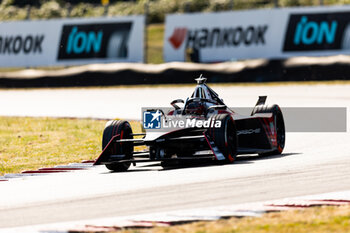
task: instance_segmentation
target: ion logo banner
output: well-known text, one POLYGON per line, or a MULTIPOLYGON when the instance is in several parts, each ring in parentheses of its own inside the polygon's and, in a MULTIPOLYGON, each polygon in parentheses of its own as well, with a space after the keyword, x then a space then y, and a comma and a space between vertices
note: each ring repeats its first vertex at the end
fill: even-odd
POLYGON ((144 16, 126 16, 124 17, 83 18, 48 20, 35 20, 25 21, 3 22, 0 25, 0 67, 23 67, 77 65, 96 63, 127 62, 143 62, 144 56, 144 16))
POLYGON ((303 14, 291 14, 289 19, 288 26, 285 36, 285 40, 283 48, 283 51, 310 51, 350 49, 350 12, 337 12, 335 13, 325 13, 303 14))
POLYGON ((64 25, 62 32, 59 49, 58 60, 71 59, 107 58, 127 58, 130 44, 129 43, 129 39, 132 22, 126 22, 124 23, 106 23, 84 24, 80 24, 64 25))

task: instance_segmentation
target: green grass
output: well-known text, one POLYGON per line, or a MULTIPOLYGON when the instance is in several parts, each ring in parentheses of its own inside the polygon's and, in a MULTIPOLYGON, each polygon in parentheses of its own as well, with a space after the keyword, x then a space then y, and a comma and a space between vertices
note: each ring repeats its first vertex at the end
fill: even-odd
POLYGON ((163 48, 164 27, 164 25, 162 24, 155 24, 147 27, 148 36, 147 41, 147 63, 158 64, 162 63, 164 62, 163 57, 163 52, 162 54, 163 48))
POLYGON ((205 222, 198 222, 170 227, 159 227, 152 229, 124 230, 123 233, 145 233, 149 232, 158 233, 175 233, 182 232, 205 233, 306 233, 315 232, 319 233, 350 232, 350 205, 337 207, 320 207, 301 210, 279 212, 266 214, 259 218, 246 217, 244 218, 231 218, 226 220, 222 220, 205 222))
MULTIPOLYGON (((109 7, 108 16, 135 15, 144 14, 145 10, 145 3, 148 2, 148 17, 150 23, 163 23, 165 18, 166 14, 189 12, 215 12, 233 10, 241 10, 263 8, 274 8, 274 0, 199 0, 153 0, 151 1, 141 0, 135 1, 111 1, 109 7)), ((63 18, 68 17, 68 3, 64 0, 50 0, 46 1, 40 1, 39 6, 31 5, 30 16, 31 19, 44 19, 63 18)), ((73 1, 77 4, 72 4, 69 17, 100 17, 104 16, 104 7, 98 1, 94 4, 90 1, 73 1)), ((0 20, 23 20, 27 18, 27 6, 20 7, 16 5, 14 0, 2 0, 0 4, 0 20)), ((306 6, 312 6, 319 5, 320 0, 278 0, 279 7, 306 6)), ((350 0, 323 0, 324 5, 345 4, 349 4, 350 0)))
MULTIPOLYGON (((89 119, 70 119, 48 118, 10 117, 0 117, 0 176, 9 173, 17 173, 24 170, 35 169, 42 167, 51 166, 73 162, 80 162, 83 160, 95 159, 101 151, 101 137, 106 121, 89 119)), ((137 122, 131 122, 133 128, 139 133, 141 125, 137 122)))

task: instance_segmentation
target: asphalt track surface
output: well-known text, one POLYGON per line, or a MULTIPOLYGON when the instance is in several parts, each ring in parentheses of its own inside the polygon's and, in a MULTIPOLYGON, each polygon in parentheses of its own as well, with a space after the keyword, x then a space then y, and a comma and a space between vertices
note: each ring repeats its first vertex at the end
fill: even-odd
MULTIPOLYGON (((156 164, 147 164, 134 168, 124 173, 112 173, 102 166, 89 170, 12 180, 0 183, 0 227, 15 227, 69 221, 148 213, 164 211, 271 200, 281 198, 348 190, 350 189, 350 156, 349 147, 350 137, 348 124, 347 133, 287 133, 286 147, 282 155, 269 157, 243 156, 238 159, 235 164, 191 167, 164 170, 156 164)), ((191 94, 193 86, 183 87, 81 89, 27 90, 0 90, 0 115, 35 116, 58 116, 112 118, 116 117, 134 119, 140 118, 140 108, 146 106, 167 106, 171 100, 185 97, 191 94)), ((350 97, 350 85, 300 85, 278 86, 219 86, 213 85, 213 89, 222 97, 229 106, 245 107, 254 105, 258 95, 268 94, 268 103, 277 103, 283 107, 347 107, 349 117, 350 97)))

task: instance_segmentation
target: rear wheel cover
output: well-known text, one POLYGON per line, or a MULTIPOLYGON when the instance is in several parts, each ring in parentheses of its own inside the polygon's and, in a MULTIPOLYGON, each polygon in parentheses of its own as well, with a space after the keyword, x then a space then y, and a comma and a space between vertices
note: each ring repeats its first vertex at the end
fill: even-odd
POLYGON ((225 158, 225 162, 231 163, 235 160, 237 153, 237 135, 235 123, 232 117, 228 114, 220 114, 213 116, 212 120, 219 121, 221 121, 221 127, 219 128, 209 128, 207 132, 225 158))
POLYGON ((259 113, 272 113, 274 118, 275 125, 276 131, 277 137, 276 135, 277 143, 276 149, 271 152, 263 153, 258 154, 263 156, 268 155, 274 155, 281 154, 283 151, 285 144, 285 127, 284 123, 283 114, 279 106, 275 104, 276 105, 268 106, 259 106, 254 109, 254 114, 259 113))
POLYGON ((226 121, 225 130, 225 145, 227 152, 227 157, 225 156, 230 162, 233 162, 235 160, 237 152, 237 139, 236 128, 234 122, 230 116, 226 121))
POLYGON ((282 152, 285 146, 285 128, 283 116, 281 111, 279 107, 277 105, 276 107, 276 123, 277 141, 277 151, 278 149, 279 153, 283 153, 282 152))

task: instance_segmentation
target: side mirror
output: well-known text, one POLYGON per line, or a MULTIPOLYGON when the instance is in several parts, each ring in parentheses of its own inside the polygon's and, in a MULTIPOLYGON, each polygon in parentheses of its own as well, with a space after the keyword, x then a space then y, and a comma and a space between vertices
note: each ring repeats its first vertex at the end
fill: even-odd
POLYGON ((177 100, 173 100, 170 104, 177 110, 181 108, 176 104, 179 103, 184 103, 184 100, 180 99, 175 99, 177 100))

